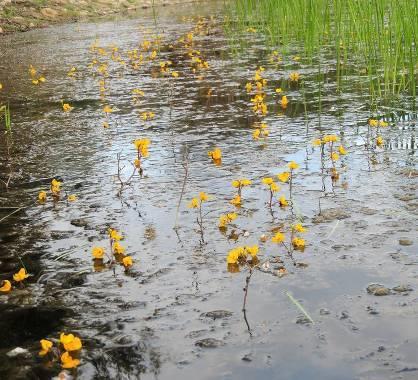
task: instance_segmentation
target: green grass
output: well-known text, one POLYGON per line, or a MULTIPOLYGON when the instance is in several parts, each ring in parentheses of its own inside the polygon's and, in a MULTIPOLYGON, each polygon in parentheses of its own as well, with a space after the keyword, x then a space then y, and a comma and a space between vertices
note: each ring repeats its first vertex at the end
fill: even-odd
POLYGON ((301 50, 297 53, 313 63, 325 56, 332 58, 336 61, 337 82, 340 87, 348 62, 360 72, 367 73, 370 95, 375 98, 395 96, 403 92, 408 92, 415 97, 416 92, 418 61, 417 47, 418 27, 418 2, 414 0, 239 0, 233 0, 226 4, 227 14, 225 26, 227 33, 231 36, 243 37, 248 27, 252 27, 265 36, 267 44, 285 54, 297 47, 301 50))

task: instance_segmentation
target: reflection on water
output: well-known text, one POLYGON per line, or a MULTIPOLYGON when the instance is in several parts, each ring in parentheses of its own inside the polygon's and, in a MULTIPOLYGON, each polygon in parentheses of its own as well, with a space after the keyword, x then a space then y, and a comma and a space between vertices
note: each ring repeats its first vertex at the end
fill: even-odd
MULTIPOLYGON (((79 378, 188 378, 225 379, 247 378, 320 379, 386 378, 404 369, 417 367, 409 345, 396 352, 407 341, 418 343, 413 323, 417 311, 414 246, 399 245, 399 239, 413 239, 416 223, 416 114, 411 110, 412 99, 403 99, 402 111, 383 108, 372 114, 360 89, 362 78, 353 78, 352 93, 338 94, 335 90, 335 71, 331 62, 321 69, 327 82, 318 90, 318 69, 306 63, 285 62, 279 66, 269 64, 269 50, 251 33, 252 46, 245 55, 233 56, 217 20, 205 19, 204 33, 195 37, 195 46, 211 66, 202 76, 190 72, 189 61, 176 41, 195 27, 197 19, 182 18, 182 14, 212 14, 218 7, 198 9, 184 7, 175 18, 168 9, 159 11, 157 26, 151 14, 139 15, 139 19, 63 26, 2 37, 0 82, 5 85, 0 100, 10 102, 14 130, 12 155, 8 158, 2 143, 1 174, 4 179, 10 167, 14 168, 10 188, 1 192, 1 217, 22 206, 22 210, 1 221, 1 279, 9 278, 19 267, 21 258, 32 275, 27 287, 1 296, 5 318, 0 322, 3 334, 1 377, 47 377, 60 371, 56 364, 49 369, 36 356, 39 338, 58 336, 59 331, 74 331, 85 341, 79 378), (260 179, 280 173, 291 159, 301 164, 295 179, 294 207, 308 228, 306 250, 298 256, 308 267, 295 267, 282 278, 259 272, 253 275, 246 312, 253 336, 249 336, 241 311, 245 275, 226 272, 225 254, 235 246, 260 244, 261 257, 276 254, 276 246, 258 240, 285 219, 284 211, 276 209, 272 216, 265 204, 269 199, 260 179), (134 71, 115 62, 110 62, 106 101, 114 110, 108 117, 110 128, 104 129, 99 77, 92 77, 90 45, 98 38, 101 46, 117 45, 122 56, 156 32, 163 34, 158 61, 171 61, 180 76, 172 80, 156 77, 159 63, 134 71), (106 230, 110 225, 124 233, 124 245, 136 263, 129 275, 93 266, 90 252, 93 246, 108 245, 106 230), (244 87, 260 64, 266 68, 269 137, 264 144, 252 140, 254 119, 244 87), (333 132, 340 137, 349 153, 343 160, 343 169, 336 184, 323 172, 319 150, 312 147, 311 140, 333 132), (150 156, 143 161, 144 177, 136 176, 118 199, 117 156, 120 152, 128 174, 135 152, 132 141, 138 138, 150 138, 150 156), (246 190, 233 235, 222 235, 217 228, 219 214, 230 211, 231 180, 250 177, 254 184, 246 190), (64 190, 79 197, 75 203, 33 205, 39 191, 47 188, 52 177, 62 178, 64 190), (206 245, 199 246, 194 214, 185 205, 199 190, 215 196, 205 207, 206 245), (374 115, 389 122, 383 149, 369 150, 367 119, 374 115), (408 282, 415 289, 402 296, 373 297, 365 289, 372 281, 391 287, 408 282), (312 327, 296 322, 299 312, 285 294, 289 290, 316 321, 312 327), (188 177, 179 212, 179 230, 173 230, 184 177, 184 160, 188 157, 188 177), (46 82, 39 86, 31 85, 28 69, 30 63, 45 75, 46 82), (13 333, 11 318, 21 321, 35 310, 39 318, 13 333), (16 346, 27 348, 32 354, 20 361, 4 355, 16 346), (291 101, 283 111, 272 93, 281 85, 291 101), (213 165, 206 154, 216 146, 222 149, 222 166, 213 165), (288 86, 287 75, 297 69, 304 84, 288 86), (209 319, 201 314, 216 310, 230 311, 233 316, 209 319), (140 105, 132 103, 132 90, 139 88, 145 92, 140 105), (153 122, 142 122, 139 112, 155 112, 153 122), (69 114, 62 111, 61 100, 75 108, 69 114), (207 342, 220 347, 202 349, 202 341, 207 342), (67 76, 72 66, 77 68, 75 79, 67 76), (324 213, 318 218, 319 204, 324 213)), ((402 372, 405 378, 416 372, 402 372)))

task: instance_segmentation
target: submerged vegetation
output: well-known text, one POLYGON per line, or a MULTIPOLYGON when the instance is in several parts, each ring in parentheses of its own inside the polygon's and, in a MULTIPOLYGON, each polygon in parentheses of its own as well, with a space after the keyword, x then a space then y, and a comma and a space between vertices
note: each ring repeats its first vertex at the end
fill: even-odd
POLYGON ((405 92, 416 97, 418 62, 418 2, 409 0, 373 0, 369 1, 355 0, 235 0, 228 3, 227 30, 231 38, 242 41, 242 34, 249 33, 260 35, 275 52, 272 58, 279 64, 282 56, 294 53, 317 67, 320 72, 322 66, 333 65, 335 78, 337 83, 337 91, 344 92, 347 87, 351 87, 352 76, 357 75, 366 78, 370 94, 374 99, 383 97, 387 99, 405 92), (302 46, 302 50, 295 51, 295 46, 302 46))

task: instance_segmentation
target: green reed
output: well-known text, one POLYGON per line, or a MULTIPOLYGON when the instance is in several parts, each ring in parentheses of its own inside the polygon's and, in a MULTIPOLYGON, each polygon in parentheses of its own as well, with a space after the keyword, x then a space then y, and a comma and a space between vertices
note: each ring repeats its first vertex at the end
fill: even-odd
POLYGON ((248 27, 256 28, 258 34, 264 36, 267 43, 284 54, 299 48, 298 54, 314 63, 321 58, 335 61, 338 87, 342 90, 341 86, 349 81, 349 74, 359 74, 368 78, 369 91, 372 98, 386 98, 406 92, 415 97, 416 92, 418 61, 417 47, 418 25, 418 2, 413 0, 242 0, 232 0, 226 3, 226 11, 227 15, 225 25, 226 33, 238 40, 242 40, 248 27))

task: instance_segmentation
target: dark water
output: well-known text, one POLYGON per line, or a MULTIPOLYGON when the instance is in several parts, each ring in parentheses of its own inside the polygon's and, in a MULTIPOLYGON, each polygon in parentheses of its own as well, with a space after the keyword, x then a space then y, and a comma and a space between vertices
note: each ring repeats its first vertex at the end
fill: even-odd
POLYGON ((391 126, 382 132, 386 144, 374 154, 366 149, 367 119, 372 115, 361 77, 354 77, 351 93, 337 94, 332 61, 321 67, 326 79, 319 102, 317 67, 292 62, 288 56, 279 68, 268 64, 269 50, 255 34, 248 37, 253 46, 243 55, 233 56, 219 21, 221 17, 219 5, 179 8, 175 17, 169 9, 158 11, 157 20, 149 12, 132 19, 62 26, 7 36, 0 40, 0 81, 4 87, 0 95, 0 102, 10 101, 13 124, 13 147, 8 158, 3 137, 1 161, 2 180, 12 171, 11 186, 0 193, 2 218, 18 207, 26 207, 1 222, 1 279, 8 279, 24 263, 31 275, 25 287, 1 296, 0 378, 52 378, 61 368, 37 358, 40 338, 57 338, 61 331, 72 331, 84 340, 80 367, 72 374, 81 379, 256 379, 414 379, 418 377, 417 346, 417 180, 414 99, 401 98, 397 106, 380 106, 374 115, 389 121, 391 126), (228 250, 238 245, 260 244, 260 257, 277 254, 277 246, 258 240, 290 215, 276 207, 273 219, 267 207, 268 195, 260 178, 280 173, 291 159, 301 164, 294 183, 294 206, 308 228, 306 251, 296 254, 308 267, 289 267, 289 275, 280 278, 269 273, 256 272, 252 277, 247 308, 250 336, 241 311, 245 273, 228 274, 225 260, 228 250), (110 129, 103 129, 104 113, 97 78, 88 67, 94 55, 88 49, 97 38, 101 47, 117 46, 122 56, 156 32, 163 35, 159 56, 153 65, 145 64, 138 73, 109 59, 109 70, 107 103, 115 109, 109 117, 110 129), (266 66, 269 137, 265 144, 252 140, 254 119, 244 87, 259 64, 266 66), (128 276, 121 269, 94 271, 90 250, 95 245, 108 246, 106 230, 110 225, 124 234, 123 244, 136 263, 128 276), (328 176, 322 176, 319 152, 310 142, 324 133, 337 133, 347 148, 339 181, 334 185, 328 176), (243 191, 244 202, 234 228, 250 234, 229 241, 217 228, 219 215, 233 209, 228 202, 235 194, 230 182, 238 178, 251 178, 254 184, 243 191), (151 138, 150 157, 144 161, 144 178, 136 177, 118 198, 117 153, 125 163, 124 177, 128 176, 135 153, 132 139, 151 138), (195 27, 198 15, 205 16, 203 34, 195 36, 195 46, 211 64, 201 79, 190 71, 187 59, 176 41, 195 27), (79 196, 75 203, 35 204, 38 191, 47 189, 52 177, 62 178, 65 192, 79 196), (215 197, 205 207, 206 245, 200 246, 193 212, 185 204, 201 190, 215 197), (302 73, 303 84, 285 88, 291 104, 283 113, 271 95, 292 70, 302 73), (408 284, 413 290, 378 298, 366 292, 369 283, 380 283, 389 288, 408 284), (152 77, 160 60, 171 60, 180 77, 172 80, 152 77), (173 229, 184 177, 183 161, 188 151, 189 174, 179 216, 178 235, 173 229), (300 312, 285 293, 293 294, 316 323, 296 324, 300 312), (31 84, 28 72, 30 63, 43 73, 47 81, 38 87, 31 84), (208 160, 207 151, 217 146, 223 150, 222 166, 217 167, 208 160), (206 338, 217 339, 223 344, 216 348, 200 348, 194 343, 206 338), (201 315, 214 310, 228 310, 233 316, 214 320, 201 315), (131 90, 141 88, 146 94, 140 106, 132 104, 131 90), (142 123, 137 110, 155 112, 154 122, 142 123), (30 353, 11 359, 6 353, 18 346, 30 353), (69 114, 62 111, 61 100, 75 107, 69 114), (79 70, 74 80, 66 75, 73 65, 79 70), (399 245, 399 239, 410 239, 413 245, 399 245), (321 211, 330 217, 318 219, 320 198, 321 211), (81 228, 70 221, 85 219, 81 228))

